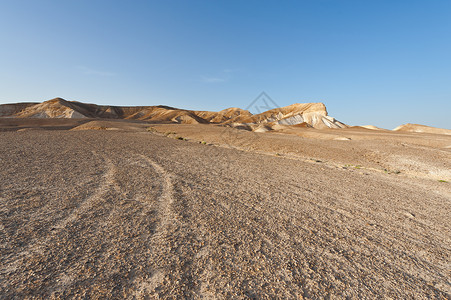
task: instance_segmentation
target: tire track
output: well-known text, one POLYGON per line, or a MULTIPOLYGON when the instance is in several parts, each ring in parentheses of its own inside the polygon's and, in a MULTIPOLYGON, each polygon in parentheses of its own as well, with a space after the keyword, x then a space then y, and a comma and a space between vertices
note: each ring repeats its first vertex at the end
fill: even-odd
POLYGON ((162 215, 159 227, 160 227, 161 231, 157 229, 156 235, 162 236, 163 232, 167 231, 169 225, 175 221, 176 221, 175 215, 172 211, 171 207, 174 201, 173 195, 174 193, 174 188, 171 177, 172 177, 164 168, 145 155, 138 155, 143 159, 152 166, 152 167, 162 179, 162 192, 158 200, 160 204, 159 205, 159 209, 162 215))
MULTIPOLYGON (((77 220, 80 216, 91 208, 95 200, 102 199, 102 196, 109 192, 112 188, 117 191, 118 188, 114 180, 114 176, 116 172, 116 168, 110 159, 104 157, 104 159, 106 166, 103 173, 103 180, 102 182, 91 195, 86 198, 65 217, 54 225, 50 227, 50 231, 44 237, 32 239, 24 249, 17 253, 17 257, 15 260, 5 264, 0 270, 1 273, 8 273, 13 272, 29 258, 37 254, 41 255, 44 253, 45 249, 69 224, 77 220)), ((92 151, 95 156, 99 156, 96 152, 92 151)))
MULTIPOLYGON (((89 210, 95 200, 103 197, 109 190, 113 189, 118 192, 119 188, 115 182, 114 177, 116 173, 116 168, 110 159, 104 157, 105 162, 106 166, 102 182, 92 195, 88 197, 83 201, 65 218, 57 223, 52 229, 62 229, 66 227, 70 223, 74 222, 78 218, 85 212, 89 210)), ((94 151, 93 154, 97 155, 94 151)))
MULTIPOLYGON (((114 178, 116 172, 116 168, 110 159, 104 157, 105 162, 106 166, 103 176, 103 180, 101 184, 97 187, 93 194, 86 198, 75 208, 74 208, 70 214, 58 222, 52 227, 52 231, 47 237, 42 240, 36 242, 36 243, 45 245, 50 241, 51 237, 58 233, 58 231, 64 229, 68 224, 73 222, 77 220, 83 213, 88 211, 91 206, 96 199, 100 199, 112 188, 115 190, 119 189, 115 183, 114 178)), ((98 154, 93 151, 94 156, 98 154)), ((31 243, 29 247, 34 246, 31 243)))
POLYGON ((136 279, 134 282, 134 293, 135 297, 140 298, 144 296, 163 298, 174 294, 174 289, 182 284, 184 280, 181 270, 186 263, 180 257, 184 255, 175 252, 182 250, 174 243, 176 240, 183 241, 186 237, 185 233, 178 231, 179 227, 175 228, 177 226, 184 227, 177 218, 177 214, 174 206, 175 198, 175 188, 173 182, 174 176, 168 172, 159 164, 147 156, 139 154, 137 156, 156 172, 160 179, 162 188, 161 193, 157 199, 157 212, 159 220, 156 226, 154 235, 149 240, 147 256, 153 261, 151 269, 151 273, 149 277, 136 279), (168 285, 168 280, 173 283, 168 285), (172 270, 174 266, 176 270, 172 270))

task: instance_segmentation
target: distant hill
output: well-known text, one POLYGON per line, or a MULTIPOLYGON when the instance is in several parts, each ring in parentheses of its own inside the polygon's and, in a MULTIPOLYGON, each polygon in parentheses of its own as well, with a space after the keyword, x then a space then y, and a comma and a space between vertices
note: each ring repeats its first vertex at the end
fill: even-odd
POLYGON ((406 123, 408 124, 401 125, 396 128, 392 130, 396 131, 413 132, 425 133, 442 134, 451 135, 451 130, 433 127, 423 125, 406 123))
POLYGON ((288 106, 274 109, 255 115, 246 110, 238 108, 229 108, 218 112, 185 110, 166 106, 138 106, 134 107, 110 106, 83 103, 75 101, 68 101, 61 98, 57 98, 40 103, 21 103, 0 105, 0 117, 13 118, 72 118, 79 119, 83 118, 106 119, 124 119, 141 120, 156 123, 174 123, 193 124, 197 123, 210 124, 218 124, 258 131, 265 131, 279 128, 285 126, 298 125, 302 127, 323 128, 343 128, 349 126, 329 116, 324 103, 311 103, 295 104, 288 106))
MULTIPOLYGON (((326 107, 323 103, 296 103, 288 106, 276 108, 257 114, 253 114, 246 110, 234 107, 225 109, 218 112, 187 110, 162 105, 154 106, 121 106, 99 105, 66 100, 61 98, 56 98, 40 103, 17 103, 0 105, 0 118, 24 118, 43 119, 52 118, 89 119, 123 119, 144 121, 152 123, 204 124, 215 124, 260 132, 284 130, 284 129, 309 128, 322 129, 333 128, 337 129, 352 127, 328 115, 326 107)), ((394 131, 407 132, 418 132, 451 135, 451 130, 432 127, 416 124, 404 124, 394 129, 394 131)), ((385 130, 371 125, 360 126, 358 127, 375 130, 385 130)))
POLYGON ((328 115, 325 105, 322 103, 297 103, 288 106, 272 109, 265 112, 247 117, 240 118, 241 125, 247 125, 262 131, 274 129, 280 129, 281 127, 295 125, 303 125, 303 127, 310 127, 319 129, 328 128, 344 128, 349 126, 328 115))

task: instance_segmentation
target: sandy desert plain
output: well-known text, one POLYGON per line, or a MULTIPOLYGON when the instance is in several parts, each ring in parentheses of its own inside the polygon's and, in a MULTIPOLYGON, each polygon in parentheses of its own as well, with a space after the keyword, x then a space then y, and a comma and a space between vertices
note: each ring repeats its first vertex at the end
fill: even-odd
POLYGON ((56 99, 39 104, 0 105, 0 299, 52 299, 65 298, 88 299, 118 298, 135 299, 175 298, 224 299, 451 299, 451 131, 407 124, 395 131, 348 126, 333 119, 321 107, 300 105, 258 117, 233 109, 217 113, 183 111, 165 107, 129 109, 93 106, 56 99))

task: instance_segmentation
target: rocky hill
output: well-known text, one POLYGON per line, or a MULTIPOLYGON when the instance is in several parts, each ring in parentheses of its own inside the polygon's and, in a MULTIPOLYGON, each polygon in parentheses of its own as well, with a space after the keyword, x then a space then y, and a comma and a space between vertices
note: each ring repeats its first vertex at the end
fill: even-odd
POLYGON ((393 128, 394 131, 407 132, 430 133, 437 134, 442 134, 451 135, 451 130, 427 126, 425 125, 406 123, 408 124, 401 125, 394 129, 393 128))
POLYGON ((240 123, 232 124, 235 126, 248 126, 257 131, 265 131, 279 129, 288 126, 294 126, 311 127, 319 129, 328 128, 344 128, 349 126, 328 115, 326 107, 323 103, 297 103, 288 106, 272 109, 265 112, 240 119, 240 123))
POLYGON ((57 98, 41 103, 21 103, 0 105, 0 117, 17 118, 71 118, 80 119, 84 118, 105 119, 126 119, 148 121, 153 123, 218 124, 258 131, 266 131, 292 125, 316 128, 338 128, 349 127, 345 124, 340 122, 329 116, 324 103, 313 103, 295 104, 288 106, 274 109, 255 115, 246 110, 238 108, 229 108, 218 112, 186 110, 165 106, 142 106, 130 107, 97 105, 65 100, 61 98, 57 98))

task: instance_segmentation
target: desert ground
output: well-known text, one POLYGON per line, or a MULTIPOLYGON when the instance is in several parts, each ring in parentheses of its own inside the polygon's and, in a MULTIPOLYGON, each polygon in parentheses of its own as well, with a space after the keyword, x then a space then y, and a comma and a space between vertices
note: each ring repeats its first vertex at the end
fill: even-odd
POLYGON ((0 299, 113 298, 142 299, 167 298, 240 299, 245 298, 278 299, 451 299, 451 135, 349 128, 333 129, 289 128, 276 132, 259 133, 220 126, 197 124, 152 124, 140 121, 72 119, 0 119, 0 299))

